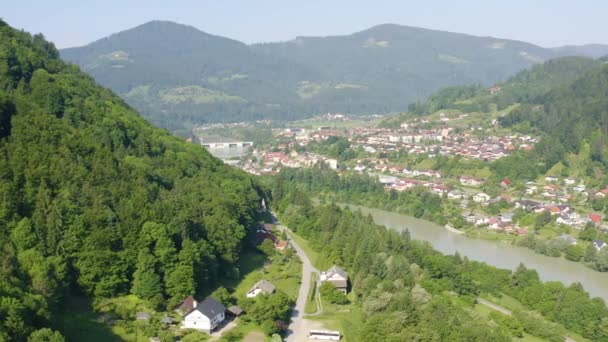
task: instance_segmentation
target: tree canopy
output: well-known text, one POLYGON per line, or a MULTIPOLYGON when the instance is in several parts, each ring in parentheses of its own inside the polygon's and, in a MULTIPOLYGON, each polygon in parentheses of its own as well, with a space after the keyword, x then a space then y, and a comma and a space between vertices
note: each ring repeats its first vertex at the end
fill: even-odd
POLYGON ((62 63, 53 45, 42 37, 15 30, 2 22, 0 26, 0 248, 2 255, 0 266, 0 340, 61 340, 53 331, 36 329, 52 326, 54 315, 65 296, 73 292, 95 297, 107 297, 132 292, 158 306, 170 305, 188 295, 212 290, 218 278, 239 274, 235 270, 244 239, 257 218, 257 209, 265 191, 245 173, 224 165, 199 146, 189 144, 149 124, 112 92, 99 86, 75 66, 62 63))

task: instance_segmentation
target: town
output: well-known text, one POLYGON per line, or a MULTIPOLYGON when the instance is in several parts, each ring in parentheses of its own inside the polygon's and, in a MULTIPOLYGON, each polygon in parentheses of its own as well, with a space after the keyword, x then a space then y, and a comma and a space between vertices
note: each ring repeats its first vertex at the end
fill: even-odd
MULTIPOLYGON (((405 119, 393 128, 352 124, 353 118, 343 114, 329 114, 316 119, 327 125, 316 127, 293 127, 272 129, 273 143, 262 146, 254 146, 239 158, 226 161, 254 175, 275 175, 284 168, 296 169, 322 166, 336 171, 340 175, 351 173, 366 174, 378 180, 387 192, 401 192, 421 188, 459 207, 462 214, 457 218, 449 218, 446 228, 455 233, 472 232, 482 229, 489 232, 506 234, 502 239, 510 235, 525 237, 535 228, 536 218, 547 212, 546 224, 552 223, 555 227, 548 236, 563 246, 577 244, 576 235, 587 227, 593 227, 599 232, 608 233, 608 227, 601 213, 594 211, 589 202, 608 196, 608 189, 588 189, 582 180, 556 175, 550 175, 540 179, 532 179, 515 187, 507 177, 492 185, 487 178, 471 175, 446 176, 438 169, 420 167, 428 162, 438 158, 459 158, 479 163, 490 163, 521 149, 530 151, 539 140, 535 136, 517 134, 501 130, 496 120, 492 118, 463 125, 461 121, 468 119, 469 114, 450 114, 440 113, 435 116, 405 119), (326 154, 318 147, 329 142, 344 143, 352 153, 346 158, 326 154), (424 162, 415 164, 412 159, 424 162)), ((602 239, 590 239, 587 243, 598 251, 607 246, 602 239)))

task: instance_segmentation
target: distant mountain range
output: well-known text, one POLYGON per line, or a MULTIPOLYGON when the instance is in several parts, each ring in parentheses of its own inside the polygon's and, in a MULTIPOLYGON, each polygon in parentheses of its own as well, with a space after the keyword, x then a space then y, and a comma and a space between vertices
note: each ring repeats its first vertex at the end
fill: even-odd
POLYGON ((153 21, 94 42, 86 46, 61 50, 61 57, 78 65, 103 85, 110 87, 155 124, 175 131, 186 130, 193 124, 217 121, 233 121, 267 119, 295 119, 328 112, 341 112, 357 114, 386 113, 405 110, 410 103, 423 98, 445 86, 474 83, 485 85, 493 84, 537 63, 565 55, 597 57, 608 53, 608 45, 569 46, 550 49, 519 41, 469 35, 388 24, 378 26, 346 36, 314 37, 300 37, 287 42, 248 45, 234 40, 205 33, 193 27, 164 21, 153 21))

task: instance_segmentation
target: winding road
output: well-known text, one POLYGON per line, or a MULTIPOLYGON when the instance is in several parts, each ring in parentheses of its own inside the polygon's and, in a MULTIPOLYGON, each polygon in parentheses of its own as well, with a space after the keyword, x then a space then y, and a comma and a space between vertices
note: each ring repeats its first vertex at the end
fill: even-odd
MULTIPOLYGON (((290 342, 308 341, 307 333, 311 328, 309 322, 303 318, 308 295, 310 291, 311 281, 311 273, 314 272, 319 274, 319 271, 313 266, 305 252, 302 249, 294 240, 290 238, 289 241, 299 257, 302 263, 302 278, 297 300, 295 306, 292 311, 291 320, 285 341, 290 342)), ((275 224, 279 230, 289 232, 288 228, 281 225, 277 222, 275 217, 275 224)))

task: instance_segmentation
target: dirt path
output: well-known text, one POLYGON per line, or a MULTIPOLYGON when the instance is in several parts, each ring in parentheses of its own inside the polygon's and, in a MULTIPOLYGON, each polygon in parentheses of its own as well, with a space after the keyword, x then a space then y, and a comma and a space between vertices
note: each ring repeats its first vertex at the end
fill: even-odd
POLYGON ((512 316, 512 312, 509 310, 503 307, 486 300, 478 297, 477 300, 478 303, 489 307, 506 315, 512 316))
MULTIPOLYGON (((477 301, 478 303, 500 312, 506 315, 507 315, 511 316, 513 312, 503 307, 491 302, 479 297, 478 296, 477 301)), ((564 337, 564 341, 567 342, 575 342, 577 341, 571 338, 572 337, 564 336, 564 337)))
MULTIPOLYGON (((303 319, 306 304, 311 284, 311 273, 314 272, 319 274, 319 271, 313 266, 305 252, 302 249, 293 239, 289 239, 290 244, 294 249, 302 262, 302 278, 297 300, 295 306, 292 311, 291 319, 286 338, 286 342, 292 342, 307 341, 306 335, 309 329, 308 320, 303 319)), ((282 231, 288 229, 280 224, 277 224, 278 229, 282 231)))

